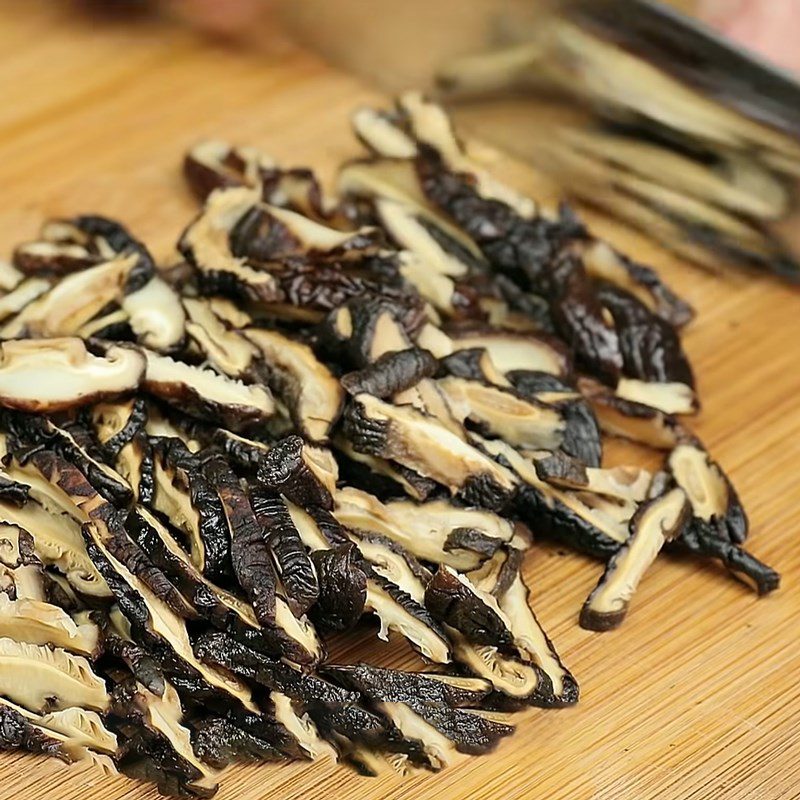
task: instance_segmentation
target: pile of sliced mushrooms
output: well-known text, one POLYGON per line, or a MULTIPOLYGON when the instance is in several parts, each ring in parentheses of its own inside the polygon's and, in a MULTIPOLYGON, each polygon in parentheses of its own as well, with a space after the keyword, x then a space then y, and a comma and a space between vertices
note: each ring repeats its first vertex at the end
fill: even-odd
POLYGON ((594 238, 567 207, 551 214, 494 179, 470 157, 441 109, 417 94, 406 94, 391 111, 363 109, 353 124, 369 154, 340 168, 340 199, 326 198, 310 170, 282 168, 253 149, 206 141, 185 156, 185 178, 205 205, 178 242, 181 263, 159 269, 145 246, 117 222, 92 215, 46 222, 38 240, 19 246, 2 270, 0 308, 0 747, 29 749, 68 761, 91 761, 153 783, 165 794, 212 796, 219 769, 231 762, 335 757, 365 773, 442 768, 459 753, 483 754, 512 731, 507 713, 526 706, 561 707, 578 701, 578 686, 531 609, 520 567, 532 536, 555 539, 606 564, 579 617, 583 627, 605 631, 623 622, 637 584, 663 547, 718 561, 765 594, 778 586, 778 575, 742 549, 748 522, 730 481, 683 421, 698 408, 693 378, 677 332, 692 312, 654 273, 594 238), (405 638, 421 657, 418 672, 333 662, 325 653, 333 635, 356 627, 366 636, 405 638), (664 468, 602 467, 602 434, 624 437, 665 452, 664 468))

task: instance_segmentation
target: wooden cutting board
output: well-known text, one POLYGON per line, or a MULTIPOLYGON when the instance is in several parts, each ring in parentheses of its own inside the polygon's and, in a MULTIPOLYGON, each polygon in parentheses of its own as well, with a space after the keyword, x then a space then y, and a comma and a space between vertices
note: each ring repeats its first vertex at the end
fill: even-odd
MULTIPOLYGON (((752 518, 752 551, 783 572, 783 589, 761 601, 714 566, 663 557, 646 577, 624 627, 609 634, 588 633, 577 626, 577 612, 601 571, 598 564, 548 545, 534 545, 525 567, 537 613, 580 682, 583 696, 577 708, 548 711, 533 709, 516 717, 518 732, 489 757, 465 759, 438 775, 368 779, 330 763, 266 765, 228 769, 223 778, 219 800, 266 798, 277 800, 656 800, 787 800, 800 797, 800 620, 798 522, 800 492, 800 294, 765 279, 716 278, 680 263, 623 226, 590 216, 596 230, 633 255, 656 266, 699 311, 685 343, 695 366, 705 408, 695 428, 733 479, 752 518)), ((17 241, 34 235, 43 217, 93 211, 120 218, 169 261, 173 242, 196 208, 181 180, 179 164, 185 148, 200 137, 216 136, 261 146, 285 164, 315 164, 329 176, 338 160, 358 152, 348 132, 347 115, 356 104, 377 99, 365 86, 275 39, 255 51, 217 46, 167 23, 103 24, 78 18, 69 2, 0 0, 0 250, 5 254, 17 241)), ((117 800, 155 796, 151 788, 25 755, 0 754, 2 796, 19 800, 117 800)), ((386 647, 364 633, 336 645, 336 656, 410 666, 417 662, 401 641, 386 647)), ((520 188, 535 194, 550 190, 527 168, 501 161, 497 168, 520 188)))

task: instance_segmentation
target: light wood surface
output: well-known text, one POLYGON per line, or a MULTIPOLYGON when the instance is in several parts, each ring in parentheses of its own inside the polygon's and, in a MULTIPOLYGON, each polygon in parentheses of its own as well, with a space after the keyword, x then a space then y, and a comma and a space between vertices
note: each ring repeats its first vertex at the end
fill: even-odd
MULTIPOLYGON (((679 263, 624 227, 592 217, 597 229, 636 257, 656 265, 697 308, 699 316, 686 335, 686 345, 697 372, 704 408, 695 428, 735 482, 752 519, 751 549, 783 572, 783 587, 762 601, 713 566, 663 557, 646 576, 624 627, 610 634, 588 633, 577 626, 577 612, 600 572, 599 564, 539 543, 528 556, 525 567, 537 612, 580 682, 583 696, 577 708, 555 711, 531 710, 516 717, 519 730, 488 757, 465 759, 438 775, 365 779, 331 763, 267 765, 229 769, 223 777, 220 800, 434 800, 789 800, 800 797, 800 652, 798 643, 800 556, 800 295, 765 279, 715 278, 679 263)), ((346 124, 349 110, 375 96, 356 81, 275 39, 254 52, 214 45, 166 23, 103 24, 77 19, 65 1, 0 1, 0 253, 33 234, 44 216, 94 211, 123 219, 167 261, 176 237, 195 209, 177 169, 185 147, 200 137, 217 136, 261 146, 286 164, 318 164, 329 176, 337 161, 356 152, 346 124)), ((150 788, 28 756, 0 753, 1 795, 16 800, 140 799, 155 796, 150 788)), ((336 644, 336 656, 410 666, 416 661, 401 642, 378 646, 367 630, 336 644)), ((544 189, 528 169, 504 162, 500 171, 534 195, 544 189)))

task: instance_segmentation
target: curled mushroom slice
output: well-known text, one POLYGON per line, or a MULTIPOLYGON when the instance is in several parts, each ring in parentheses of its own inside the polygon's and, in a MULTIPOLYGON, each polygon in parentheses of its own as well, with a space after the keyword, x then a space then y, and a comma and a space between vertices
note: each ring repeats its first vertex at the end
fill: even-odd
POLYGON ((222 421, 225 426, 236 431, 264 422, 275 413, 275 404, 267 388, 247 385, 209 370, 198 368, 149 351, 144 351, 146 362, 143 386, 150 393, 172 404, 179 406, 182 411, 212 421, 222 421))
POLYGON ((456 508, 446 501, 435 500, 420 504, 400 500, 382 503, 373 496, 346 486, 336 492, 334 515, 345 527, 358 531, 370 531, 389 538, 423 561, 447 565, 461 571, 473 570, 487 557, 486 552, 495 549, 512 538, 514 531, 513 524, 499 516, 477 508, 456 508))
POLYGON ((231 294, 258 302, 281 302, 282 294, 274 277, 270 273, 250 267, 244 258, 236 257, 231 250, 230 234, 243 217, 260 201, 258 189, 236 188, 212 193, 199 217, 186 229, 179 243, 179 249, 189 263, 195 267, 206 288, 214 288, 214 293, 231 294))
POLYGON ((537 683, 526 698, 528 703, 546 707, 571 705, 577 702, 579 691, 576 680, 562 662, 552 642, 541 625, 531 606, 528 588, 520 571, 521 553, 512 547, 499 551, 479 570, 468 575, 473 583, 496 597, 500 609, 505 613, 519 659, 530 662, 537 667, 537 683))
POLYGON ((161 696, 155 695, 132 679, 116 685, 113 694, 113 713, 122 720, 121 727, 130 734, 120 753, 119 762, 121 771, 134 777, 144 776, 157 782, 160 790, 169 794, 190 794, 210 798, 217 790, 216 773, 199 759, 192 746, 190 730, 184 726, 184 714, 176 688, 167 683, 161 696))
POLYGON ((637 502, 644 500, 652 479, 651 473, 643 468, 623 466, 605 469, 584 466, 581 462, 562 453, 553 453, 534 458, 534 467, 538 476, 543 480, 555 486, 570 489, 583 490, 613 498, 637 502))
POLYGON ((362 106, 351 115, 351 122, 355 135, 366 147, 375 153, 387 158, 398 159, 413 159, 417 153, 417 146, 412 137, 407 134, 398 123, 397 115, 390 112, 382 111, 362 106))
POLYGON ((53 285, 49 290, 21 309, 17 315, 7 320, 0 331, 2 338, 37 337, 51 337, 75 335, 88 323, 111 304, 120 303, 128 291, 132 290, 139 278, 137 270, 140 264, 140 257, 136 254, 113 256, 110 260, 85 270, 69 275, 53 285))
POLYGON ((341 378, 341 384, 350 395, 365 393, 381 398, 391 397, 418 384, 422 379, 432 377, 438 368, 438 361, 428 351, 417 348, 410 348, 405 350, 389 352, 380 356, 371 364, 356 372, 348 373, 341 378))
POLYGON ((481 347, 466 349, 460 349, 441 359, 440 363, 442 368, 449 374, 458 378, 480 382, 506 388, 512 385, 503 373, 498 370, 487 350, 481 347))
POLYGON ((318 576, 319 586, 319 595, 312 613, 313 619, 325 629, 339 631, 348 630, 354 627, 364 613, 367 595, 367 577, 360 563, 360 557, 354 544, 344 544, 328 549, 321 549, 314 552, 312 558, 318 576))
POLYGON ((394 406, 369 395, 362 394, 355 397, 345 413, 345 432, 356 450, 372 455, 394 460, 415 471, 444 485, 454 494, 460 494, 466 498, 474 497, 479 504, 494 510, 503 505, 514 488, 514 480, 510 473, 450 431, 434 419, 408 406, 394 406))
POLYGON ((161 352, 168 352, 178 347, 184 338, 185 315, 179 296, 169 284, 158 276, 153 276, 144 286, 125 295, 120 302, 121 308, 126 315, 127 321, 140 344, 148 348, 161 352))
POLYGON ((325 441, 341 411, 343 400, 343 393, 339 383, 324 364, 317 359, 310 347, 276 332, 263 329, 249 328, 244 334, 258 349, 265 361, 270 374, 270 383, 288 406, 293 421, 299 430, 312 441, 325 441))
POLYGON ((91 665, 84 657, 72 654, 62 649, 16 641, 9 638, 0 638, 0 693, 32 711, 44 712, 66 708, 75 705, 102 712, 109 708, 109 699, 104 681, 92 670, 91 665))
POLYGON ((178 439, 168 439, 157 443, 153 448, 154 486, 152 505, 154 510, 164 515, 173 527, 183 533, 186 538, 192 561, 199 570, 209 577, 218 577, 227 573, 230 567, 230 549, 229 534, 222 505, 212 484, 205 473, 202 462, 178 439))
POLYGON ((262 526, 255 515, 249 496, 243 489, 238 479, 222 458, 214 456, 205 463, 204 472, 217 495, 222 507, 230 538, 230 558, 234 575, 252 604, 261 625, 271 625, 275 619, 275 600, 276 578, 269 549, 262 526))
POLYGON ((516 509, 523 520, 530 520, 537 532, 563 541, 582 552, 607 560, 628 538, 628 523, 636 508, 636 503, 619 501, 586 492, 578 492, 557 488, 541 480, 537 474, 532 460, 500 440, 489 440, 473 435, 473 439, 487 452, 514 471, 522 481, 515 498, 516 509))
POLYGON ((144 374, 145 361, 139 353, 131 349, 115 346, 108 347, 102 356, 94 355, 88 351, 83 341, 75 338, 6 341, 0 344, 0 406, 34 412, 53 412, 132 392, 137 389, 144 374))
POLYGON ((628 540, 610 560, 598 584, 584 604, 580 616, 580 626, 591 630, 604 631, 618 627, 624 620, 632 597, 641 579, 666 542, 679 536, 690 519, 690 508, 686 494, 682 489, 676 488, 643 504, 630 521, 631 534, 628 540))
POLYGON ((316 603, 320 592, 319 580, 313 562, 309 556, 282 498, 277 495, 264 491, 251 491, 252 507, 272 555, 276 573, 286 592, 287 601, 293 613, 297 616, 302 616, 316 603))
POLYGON ((195 342, 211 365, 221 373, 233 378, 243 378, 251 368, 256 354, 256 349, 251 343, 236 331, 231 329, 226 320, 215 312, 213 304, 208 300, 201 298, 183 298, 182 303, 188 317, 186 324, 186 333, 195 342))
POLYGON ((122 448, 130 442, 138 432, 143 430, 147 421, 148 412, 145 400, 141 398, 133 398, 123 401, 99 403, 91 408, 91 418, 95 435, 104 451, 112 462, 117 458, 122 448))
POLYGON ((302 213, 261 202, 245 214, 231 231, 231 247, 234 255, 255 262, 279 261, 288 257, 304 254, 317 255, 323 254, 345 260, 357 260, 364 257, 379 254, 385 239, 380 229, 366 227, 355 231, 340 231, 309 218, 302 213))
POLYGON ((425 589, 425 605, 437 619, 458 630, 471 642, 478 645, 488 645, 507 652, 513 641, 509 621, 493 596, 474 585, 466 575, 458 573, 450 567, 441 565, 425 589))
POLYGON ((740 547, 746 538, 748 526, 747 518, 731 483, 719 466, 698 443, 690 441, 677 446, 668 458, 668 468, 676 482, 686 493, 692 508, 692 518, 682 535, 676 541, 676 545, 695 554, 720 560, 732 574, 754 588, 761 595, 769 593, 778 587, 779 577, 777 573, 740 547))
POLYGON ((415 500, 424 501, 437 491, 438 484, 395 462, 358 452, 354 449, 349 441, 342 436, 336 436, 333 443, 336 449, 340 473, 343 481, 348 484, 367 491, 382 498, 393 497, 400 493, 404 493, 415 500))
POLYGON ((591 277, 606 281, 632 294, 652 311, 677 328, 686 324, 694 317, 694 311, 686 301, 679 297, 665 284, 654 270, 633 261, 612 248, 608 243, 597 240, 591 240, 582 248, 582 258, 591 277))
POLYGON ((258 480, 266 487, 285 496, 290 500, 304 507, 313 506, 330 509, 333 503, 332 497, 338 478, 338 466, 330 451, 326 449, 307 444, 300 436, 292 435, 278 441, 267 450, 259 460, 258 467, 258 480))
POLYGON ((192 147, 185 155, 183 165, 184 175, 190 187, 198 198, 203 201, 215 190, 242 186, 257 187, 262 179, 263 173, 274 168, 273 160, 252 147, 233 146, 225 142, 217 140, 205 140, 192 147))

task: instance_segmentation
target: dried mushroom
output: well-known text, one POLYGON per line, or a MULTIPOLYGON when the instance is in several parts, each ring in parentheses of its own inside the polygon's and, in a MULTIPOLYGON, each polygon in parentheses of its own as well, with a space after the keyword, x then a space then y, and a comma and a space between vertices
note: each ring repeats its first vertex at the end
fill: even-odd
POLYGON ((605 631, 619 626, 626 615, 631 598, 644 573, 654 560, 665 543, 680 535, 689 518, 689 508, 686 495, 682 489, 674 489, 641 505, 631 521, 631 534, 628 540, 610 560, 600 581, 583 606, 580 617, 580 626, 592 630, 605 631))
POLYGON ((102 356, 91 354, 82 340, 75 338, 6 341, 0 344, 0 403, 3 407, 38 412, 54 412, 133 392, 138 388, 144 375, 145 360, 137 351, 110 345, 102 356))
POLYGON ((668 467, 677 485, 685 491, 692 509, 692 518, 680 538, 676 540, 676 546, 696 554, 717 559, 735 576, 754 588, 760 594, 766 594, 778 588, 779 574, 740 547, 747 535, 748 521, 734 488, 725 474, 697 442, 679 444, 668 457, 668 467))
POLYGON ((267 365, 270 383, 287 406, 295 426, 311 441, 325 442, 333 425, 337 420, 342 409, 343 393, 338 382, 326 367, 315 356, 310 347, 273 331, 250 328, 244 334, 259 350, 267 365))
MULTIPOLYGON (((160 266, 122 224, 96 215, 49 221, 35 241, 16 248, 13 266, 0 262, 0 705, 0 749, 21 748, 71 761, 95 761, 154 784, 163 794, 212 796, 218 769, 232 762, 338 759, 367 774, 439 769, 461 753, 484 754, 512 730, 504 714, 529 706, 554 709, 577 703, 580 688, 532 609, 522 562, 534 536, 550 537, 606 562, 603 576, 583 608, 581 625, 604 630, 620 624, 641 577, 663 548, 716 559, 764 593, 777 587, 778 574, 743 550, 748 521, 730 481, 681 420, 700 403, 678 332, 692 311, 654 272, 594 238, 570 207, 543 208, 488 174, 475 146, 459 138, 442 107, 410 92, 390 111, 362 109, 353 124, 370 157, 346 163, 338 176, 342 199, 326 197, 313 171, 279 166, 254 149, 204 141, 187 153, 183 171, 203 207, 179 239, 180 264, 160 266), (329 648, 341 656, 368 635, 400 635, 435 670, 423 672, 327 661, 329 648), (601 431, 668 451, 666 469, 655 473, 634 464, 605 466, 601 431)), ((711 235, 739 247, 748 222, 735 223, 757 175, 738 172, 711 235)), ((480 65, 482 80, 515 70, 530 54, 480 65)), ((653 183, 640 150, 622 178, 653 183)), ((703 220, 697 202, 681 209, 665 194, 670 209, 703 220)), ((630 153, 616 131, 602 145, 630 153)))

